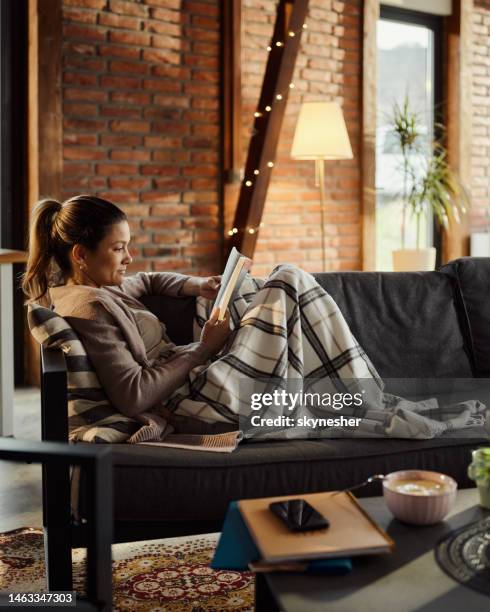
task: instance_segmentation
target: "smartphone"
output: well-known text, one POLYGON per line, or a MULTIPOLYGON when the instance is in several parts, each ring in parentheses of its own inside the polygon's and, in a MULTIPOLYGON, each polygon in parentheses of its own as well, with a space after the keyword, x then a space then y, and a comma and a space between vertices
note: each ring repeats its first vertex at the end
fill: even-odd
POLYGON ((304 499, 292 499, 278 502, 274 502, 269 505, 269 509, 280 519, 285 523, 289 530, 298 532, 305 531, 309 531, 323 529, 329 527, 329 521, 316 510, 304 499))

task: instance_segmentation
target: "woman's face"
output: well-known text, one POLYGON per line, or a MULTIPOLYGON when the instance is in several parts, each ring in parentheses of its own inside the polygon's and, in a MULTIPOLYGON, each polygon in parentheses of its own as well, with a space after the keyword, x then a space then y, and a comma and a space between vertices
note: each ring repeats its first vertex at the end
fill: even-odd
POLYGON ((98 286, 111 285, 120 285, 124 278, 127 267, 133 260, 128 249, 130 239, 130 230, 127 221, 122 221, 111 226, 108 232, 98 245, 95 251, 85 250, 81 271, 81 275, 85 284, 93 284, 98 286))

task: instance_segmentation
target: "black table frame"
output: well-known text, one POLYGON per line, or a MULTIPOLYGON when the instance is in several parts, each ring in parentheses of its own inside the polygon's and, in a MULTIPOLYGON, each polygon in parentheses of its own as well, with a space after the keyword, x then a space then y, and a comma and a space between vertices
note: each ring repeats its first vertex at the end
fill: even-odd
MULTIPOLYGON (((93 445, 76 445, 58 442, 44 442, 0 438, 0 459, 9 461, 42 463, 44 472, 49 473, 49 480, 43 482, 44 487, 49 486, 52 490, 52 495, 48 498, 43 491, 43 514, 45 521, 45 548, 48 591, 73 591, 73 585, 70 532, 69 523, 65 523, 67 507, 56 503, 55 491, 57 474, 68 475, 70 466, 77 465, 84 469, 87 476, 87 505, 88 521, 86 530, 87 546, 86 600, 79 600, 75 609, 107 611, 112 609, 112 557, 111 553, 112 533, 112 456, 110 448, 93 445)), ((59 484, 65 487, 64 478, 59 484)), ((57 606, 45 609, 58 610, 57 606)))

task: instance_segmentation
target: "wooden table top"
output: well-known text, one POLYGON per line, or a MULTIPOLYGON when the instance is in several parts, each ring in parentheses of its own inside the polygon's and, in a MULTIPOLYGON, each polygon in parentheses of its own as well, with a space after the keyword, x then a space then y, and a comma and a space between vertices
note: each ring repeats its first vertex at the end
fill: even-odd
POLYGON ((24 251, 5 249, 0 248, 0 264, 18 263, 22 263, 26 262, 28 257, 28 253, 24 251))

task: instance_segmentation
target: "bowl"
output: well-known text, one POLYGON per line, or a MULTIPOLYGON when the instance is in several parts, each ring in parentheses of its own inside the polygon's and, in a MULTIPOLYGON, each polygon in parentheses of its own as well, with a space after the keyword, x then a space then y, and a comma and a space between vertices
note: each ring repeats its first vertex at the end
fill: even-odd
POLYGON ((388 508, 397 519, 406 523, 417 525, 431 525, 439 522, 446 516, 453 505, 456 497, 457 483, 453 478, 441 473, 423 470, 407 470, 389 473, 383 480, 383 495, 388 508))

